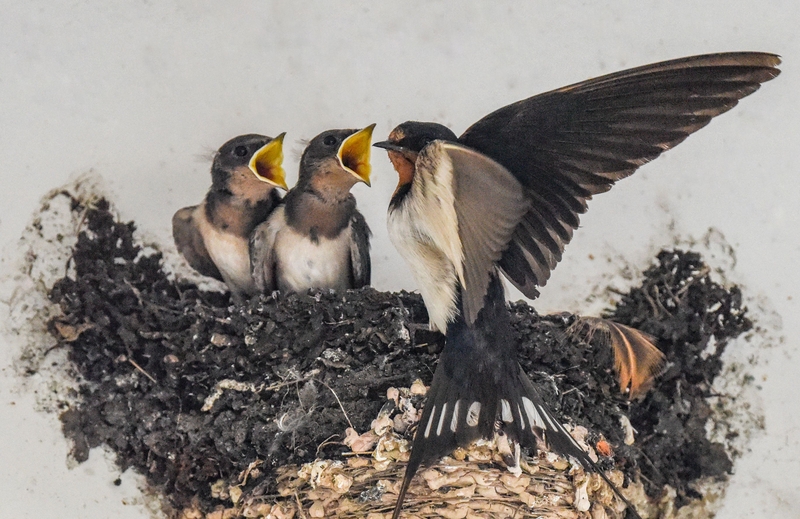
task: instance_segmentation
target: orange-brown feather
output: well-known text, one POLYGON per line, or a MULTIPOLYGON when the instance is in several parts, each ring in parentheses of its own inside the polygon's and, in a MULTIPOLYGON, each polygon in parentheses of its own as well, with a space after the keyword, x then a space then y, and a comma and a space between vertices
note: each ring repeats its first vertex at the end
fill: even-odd
POLYGON ((391 162, 399 177, 397 188, 394 193, 402 186, 409 184, 413 181, 415 170, 415 164, 407 158, 400 152, 389 150, 388 155, 391 162))
POLYGON ((606 319, 591 317, 580 317, 570 328, 567 332, 576 333, 581 333, 586 341, 592 341, 594 334, 599 331, 612 348, 614 352, 615 362, 615 369, 617 373, 621 391, 629 390, 629 395, 632 399, 642 397, 652 386, 655 378, 660 372, 664 362, 664 354, 655 346, 653 337, 637 329, 606 319))

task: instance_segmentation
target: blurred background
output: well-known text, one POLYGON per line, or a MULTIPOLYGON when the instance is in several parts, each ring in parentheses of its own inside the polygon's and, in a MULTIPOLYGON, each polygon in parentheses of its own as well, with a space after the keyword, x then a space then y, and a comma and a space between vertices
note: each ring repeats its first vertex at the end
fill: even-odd
MULTIPOLYGON (((800 185, 794 159, 800 133, 798 74, 800 3, 793 1, 762 3, 720 1, 518 2, 440 2, 411 0, 387 2, 245 2, 241 1, 17 2, 0 2, 0 242, 3 274, 15 260, 16 244, 45 193, 90 170, 102 178, 122 218, 135 220, 143 236, 172 248, 170 218, 176 209, 199 202, 208 188, 211 155, 227 139, 242 133, 287 134, 285 168, 293 186, 304 141, 329 128, 360 128, 376 122, 375 140, 382 140, 395 125, 410 119, 437 121, 459 133, 494 109, 541 92, 625 68, 696 54, 738 50, 770 51, 784 56, 783 74, 691 138, 593 202, 563 260, 534 306, 540 311, 598 311, 605 302, 592 296, 608 285, 625 289, 629 272, 644 269, 660 247, 703 239, 709 228, 736 252, 730 276, 770 317, 769 327, 785 341, 764 354, 757 372, 765 408, 765 432, 757 436, 737 464, 719 519, 800 517, 800 406, 796 397, 800 349, 797 258, 800 254, 800 185)), ((0 352, 0 517, 149 518, 148 505, 131 474, 120 475, 102 452, 94 452, 87 463, 69 470, 57 418, 34 411, 33 396, 19 389, 12 366, 13 347, 0 352)), ((373 186, 358 185, 353 190, 373 232, 373 285, 380 290, 413 289, 415 284, 385 234, 385 211, 397 179, 384 152, 373 150, 373 186)))

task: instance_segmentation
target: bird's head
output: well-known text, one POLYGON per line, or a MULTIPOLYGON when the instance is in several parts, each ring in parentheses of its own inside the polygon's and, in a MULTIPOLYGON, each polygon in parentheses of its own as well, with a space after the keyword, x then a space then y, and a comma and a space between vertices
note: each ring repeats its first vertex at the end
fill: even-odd
POLYGON ((407 121, 394 128, 386 141, 376 142, 374 146, 386 149, 390 159, 399 177, 398 189, 411 183, 414 177, 416 159, 424 147, 434 140, 440 140, 452 142, 457 142, 457 136, 448 128, 438 123, 407 121))
POLYGON ((235 195, 255 200, 262 198, 276 187, 286 188, 285 173, 282 167, 283 154, 282 149, 284 133, 275 138, 256 134, 248 134, 236 137, 223 144, 215 155, 212 167, 212 189, 221 191, 225 190, 235 195))
POLYGON ((349 129, 329 130, 321 133, 310 141, 301 158, 299 182, 311 184, 318 192, 323 193, 334 191, 345 193, 356 183, 361 182, 370 185, 371 166, 370 161, 370 146, 372 133, 375 125, 373 124, 361 130, 349 129))

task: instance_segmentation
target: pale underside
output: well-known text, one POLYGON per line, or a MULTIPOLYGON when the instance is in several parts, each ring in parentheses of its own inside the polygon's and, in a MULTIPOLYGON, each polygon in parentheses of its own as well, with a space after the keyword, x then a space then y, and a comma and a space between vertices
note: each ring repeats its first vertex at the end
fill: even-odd
POLYGON ((459 289, 465 316, 470 323, 474 321, 483 303, 490 272, 494 269, 514 230, 528 208, 521 186, 505 168, 481 154, 457 144, 435 141, 423 149, 416 162, 416 171, 410 191, 399 207, 390 212, 388 219, 389 234, 394 244, 411 267, 428 310, 432 329, 444 332, 458 310, 459 289))
POLYGON ((277 208, 268 220, 267 243, 263 246, 272 247, 272 257, 277 275, 275 282, 278 289, 284 292, 300 292, 313 288, 327 288, 340 291, 350 288, 351 268, 351 226, 347 227, 332 240, 320 235, 316 241, 306 234, 300 233, 287 224, 284 206, 277 208))
POLYGON ((194 220, 201 234, 209 256, 217 267, 225 282, 233 293, 253 293, 254 286, 250 272, 249 245, 248 239, 222 231, 213 226, 206 218, 205 201, 194 210, 194 220))

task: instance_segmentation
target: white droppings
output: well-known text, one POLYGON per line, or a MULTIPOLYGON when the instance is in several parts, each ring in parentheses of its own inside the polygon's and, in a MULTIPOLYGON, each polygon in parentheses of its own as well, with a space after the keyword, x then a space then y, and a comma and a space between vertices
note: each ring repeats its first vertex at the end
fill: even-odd
POLYGON ((631 423, 629 419, 626 415, 620 415, 620 422, 622 427, 625 434, 623 441, 625 445, 633 445, 635 438, 634 433, 636 432, 631 423))

